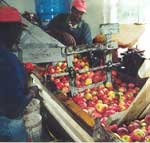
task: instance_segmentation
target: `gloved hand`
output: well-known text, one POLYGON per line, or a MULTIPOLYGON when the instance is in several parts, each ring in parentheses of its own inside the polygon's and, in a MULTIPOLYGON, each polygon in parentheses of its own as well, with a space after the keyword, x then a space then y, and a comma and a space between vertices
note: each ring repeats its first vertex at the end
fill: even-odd
POLYGON ((66 32, 62 32, 61 34, 60 41, 64 44, 68 46, 76 46, 76 42, 73 36, 70 34, 66 32))
POLYGON ((29 94, 33 97, 40 95, 39 94, 40 89, 36 86, 33 86, 29 87, 29 94))

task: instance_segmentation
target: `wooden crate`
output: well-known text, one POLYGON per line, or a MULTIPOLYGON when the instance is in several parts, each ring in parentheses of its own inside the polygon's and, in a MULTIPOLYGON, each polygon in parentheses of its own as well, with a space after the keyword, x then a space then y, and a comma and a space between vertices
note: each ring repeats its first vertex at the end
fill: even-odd
POLYGON ((127 110, 124 111, 119 113, 113 114, 113 115, 109 117, 108 122, 109 124, 116 123, 119 125, 123 123, 124 122, 129 122, 136 119, 142 119, 145 115, 150 113, 150 78, 149 78, 144 85, 132 103, 127 110))

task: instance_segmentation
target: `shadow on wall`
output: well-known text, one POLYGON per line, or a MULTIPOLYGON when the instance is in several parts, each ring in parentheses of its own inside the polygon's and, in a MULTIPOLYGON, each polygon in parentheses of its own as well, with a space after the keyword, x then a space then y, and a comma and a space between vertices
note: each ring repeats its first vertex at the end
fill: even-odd
POLYGON ((93 0, 88 0, 86 1, 87 3, 87 8, 88 6, 87 12, 84 16, 85 21, 90 25, 91 30, 92 34, 92 38, 94 38, 99 32, 99 26, 102 22, 103 24, 103 18, 104 20, 103 15, 103 0, 94 0, 94 3, 93 0))

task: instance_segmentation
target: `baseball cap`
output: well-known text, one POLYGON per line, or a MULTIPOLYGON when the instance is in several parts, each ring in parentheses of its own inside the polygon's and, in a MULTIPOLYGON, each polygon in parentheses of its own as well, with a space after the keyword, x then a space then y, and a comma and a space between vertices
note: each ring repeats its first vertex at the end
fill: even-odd
POLYGON ((19 12, 16 8, 9 6, 0 6, 0 22, 18 22, 24 25, 26 24, 22 23, 22 21, 21 16, 19 12))
POLYGON ((72 4, 72 7, 74 7, 78 10, 85 13, 87 9, 87 6, 85 0, 74 0, 72 4))

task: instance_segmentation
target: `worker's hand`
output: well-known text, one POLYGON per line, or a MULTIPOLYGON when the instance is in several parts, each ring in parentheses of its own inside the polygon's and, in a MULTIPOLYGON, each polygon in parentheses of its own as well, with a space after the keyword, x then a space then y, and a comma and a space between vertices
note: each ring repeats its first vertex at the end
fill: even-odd
POLYGON ((62 37, 62 43, 68 46, 76 46, 76 42, 73 36, 70 34, 66 32, 62 32, 61 36, 62 35, 61 39, 62 37))
POLYGON ((29 94, 33 97, 38 96, 39 95, 39 91, 40 91, 38 87, 36 86, 33 86, 29 87, 29 94))

